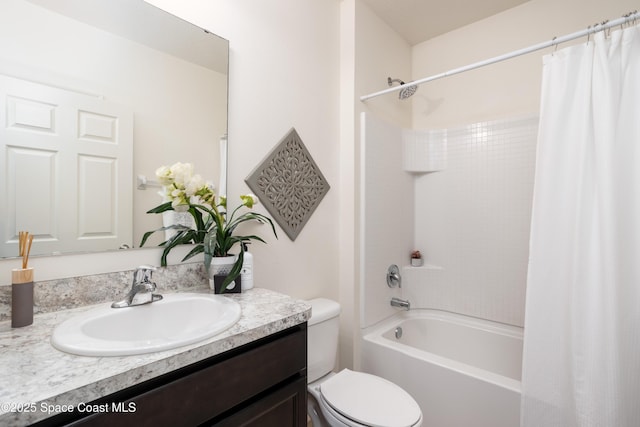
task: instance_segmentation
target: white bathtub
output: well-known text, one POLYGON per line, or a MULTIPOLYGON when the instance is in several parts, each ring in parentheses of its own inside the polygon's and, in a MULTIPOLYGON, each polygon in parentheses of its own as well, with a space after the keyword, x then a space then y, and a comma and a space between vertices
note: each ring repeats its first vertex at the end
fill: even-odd
POLYGON ((401 313, 365 331, 362 344, 362 370, 389 379, 402 387, 414 397, 422 409, 425 427, 515 427, 519 425, 522 349, 522 328, 497 323, 441 311, 419 309, 401 313), (402 330, 402 337, 397 340, 395 331, 399 326, 402 330))

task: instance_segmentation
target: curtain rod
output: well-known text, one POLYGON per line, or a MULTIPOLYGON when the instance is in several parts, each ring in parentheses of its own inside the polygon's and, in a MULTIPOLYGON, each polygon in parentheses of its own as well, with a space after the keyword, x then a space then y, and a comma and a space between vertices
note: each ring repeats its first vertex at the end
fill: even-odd
POLYGON ((566 42, 617 26, 639 18, 638 11, 634 11, 620 18, 610 21, 606 21, 590 26, 586 29, 560 37, 555 37, 551 40, 505 54, 471 64, 428 77, 409 82, 404 85, 397 86, 359 97, 362 102, 372 98, 401 90, 405 87, 412 85, 418 85, 464 72, 472 70, 526 54, 560 44, 566 42))

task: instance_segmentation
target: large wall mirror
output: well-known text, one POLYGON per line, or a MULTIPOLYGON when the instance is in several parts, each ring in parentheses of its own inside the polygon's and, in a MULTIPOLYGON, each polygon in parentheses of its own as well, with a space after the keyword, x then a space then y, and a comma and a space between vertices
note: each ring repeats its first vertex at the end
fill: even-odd
MULTIPOLYGON (((163 217, 145 212, 163 202, 155 182, 155 169, 180 161, 192 163, 197 173, 220 189, 226 179, 226 151, 228 76, 228 42, 140 0, 2 0, 0 14, 0 257, 18 257, 18 231, 25 230, 35 235, 31 254, 38 255, 137 248, 144 232, 163 227, 163 217)), ((161 242, 162 236, 158 234, 146 247, 161 242)))

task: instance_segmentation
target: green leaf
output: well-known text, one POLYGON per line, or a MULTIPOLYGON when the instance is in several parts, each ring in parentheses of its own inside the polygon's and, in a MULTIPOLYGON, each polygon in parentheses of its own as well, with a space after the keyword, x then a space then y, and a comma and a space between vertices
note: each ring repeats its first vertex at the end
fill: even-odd
MULTIPOLYGON (((170 229, 183 230, 189 230, 189 228, 183 225, 177 224, 172 224, 174 225, 166 226, 162 227, 155 230, 144 233, 142 240, 140 244, 141 248, 145 244, 147 240, 152 234, 156 232, 165 231, 170 229)), ((166 242, 166 241, 160 244, 159 245, 159 246, 163 246, 166 242)))
POLYGON ((192 216, 194 219, 196 227, 197 230, 201 230, 204 229, 204 224, 202 216, 202 214, 195 205, 191 205, 188 210, 188 211, 192 216))
POLYGON ((204 251, 204 247, 202 244, 198 244, 181 260, 184 261, 185 261, 195 256, 200 253, 203 253, 204 251))
POLYGON ((149 213, 160 213, 172 210, 174 210, 172 206, 171 202, 166 202, 146 212, 149 213))
POLYGON ((242 267, 244 255, 243 256, 244 252, 241 250, 235 263, 231 270, 223 282, 220 289, 220 294, 225 293, 227 288, 229 284, 235 280, 240 274, 242 267))
POLYGON ((161 244, 164 248, 163 253, 161 257, 161 265, 166 267, 167 263, 167 257, 170 251, 175 247, 181 244, 188 244, 193 242, 194 231, 188 228, 189 227, 179 226, 183 229, 177 233, 169 239, 161 244))

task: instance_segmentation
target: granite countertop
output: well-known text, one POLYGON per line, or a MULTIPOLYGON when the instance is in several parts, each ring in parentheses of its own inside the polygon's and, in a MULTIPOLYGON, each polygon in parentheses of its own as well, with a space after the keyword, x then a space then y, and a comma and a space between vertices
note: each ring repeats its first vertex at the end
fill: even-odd
POLYGON ((91 357, 71 355, 55 349, 49 342, 53 329, 64 320, 102 304, 34 316, 34 324, 27 327, 12 329, 9 321, 0 322, 0 426, 26 425, 59 413, 65 408, 61 405, 76 405, 81 402, 88 402, 185 366, 305 322, 310 316, 310 304, 270 290, 255 288, 240 294, 228 295, 240 304, 242 313, 238 322, 223 333, 198 343, 165 351, 140 355, 116 357, 91 357))

